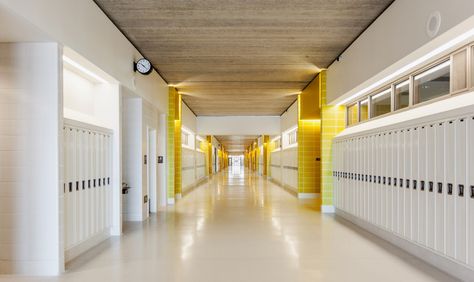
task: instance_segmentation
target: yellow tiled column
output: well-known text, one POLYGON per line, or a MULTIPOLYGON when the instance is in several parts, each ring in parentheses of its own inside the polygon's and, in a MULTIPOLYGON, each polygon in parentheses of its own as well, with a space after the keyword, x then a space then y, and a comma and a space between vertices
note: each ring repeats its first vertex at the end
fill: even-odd
POLYGON ((302 92, 298 97, 298 198, 316 198, 320 205, 321 179, 321 127, 320 104, 321 82, 320 84, 321 75, 319 74, 302 92))
POLYGON ((270 156, 270 150, 269 152, 270 146, 270 142, 269 137, 268 135, 264 135, 263 138, 263 174, 264 176, 268 176, 269 174, 270 156))
POLYGON ((326 71, 321 72, 321 87, 322 121, 321 125, 322 141, 322 160, 321 173, 322 177, 321 181, 322 185, 322 212, 331 212, 334 210, 333 205, 333 189, 332 166, 332 144, 333 138, 345 128, 345 106, 335 106, 326 104, 326 71))
POLYGON ((212 135, 211 137, 210 135, 206 137, 208 146, 207 157, 208 157, 207 161, 208 165, 208 174, 210 177, 213 173, 212 160, 212 135))
POLYGON ((167 157, 168 165, 167 196, 170 202, 174 202, 175 196, 181 194, 181 98, 177 91, 174 87, 169 87, 168 115, 167 126, 168 135, 167 138, 167 157))

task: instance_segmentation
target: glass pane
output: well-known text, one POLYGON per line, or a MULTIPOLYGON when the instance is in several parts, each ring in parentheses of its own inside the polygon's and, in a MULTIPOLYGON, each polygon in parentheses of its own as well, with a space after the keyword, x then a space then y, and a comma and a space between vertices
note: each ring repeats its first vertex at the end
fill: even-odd
POLYGON ((352 125, 357 123, 358 121, 358 106, 359 105, 355 104, 350 106, 347 108, 347 119, 348 125, 352 125))
POLYGON ((424 102, 450 93, 450 61, 447 61, 430 69, 414 77, 414 92, 415 102, 418 103, 424 102))
POLYGON ((392 90, 388 89, 387 90, 372 96, 371 100, 372 102, 372 116, 375 117, 388 113, 391 111, 391 91, 392 90))
POLYGON ((361 110, 360 117, 360 121, 364 121, 368 119, 369 115, 368 104, 368 99, 367 99, 360 102, 360 112, 361 110))
POLYGON ((453 75, 452 73, 453 81, 453 91, 456 91, 461 90, 467 88, 467 54, 466 50, 463 51, 453 55, 453 75))
POLYGON ((395 86, 395 108, 396 110, 404 108, 409 106, 409 79, 405 81, 400 83, 395 86))

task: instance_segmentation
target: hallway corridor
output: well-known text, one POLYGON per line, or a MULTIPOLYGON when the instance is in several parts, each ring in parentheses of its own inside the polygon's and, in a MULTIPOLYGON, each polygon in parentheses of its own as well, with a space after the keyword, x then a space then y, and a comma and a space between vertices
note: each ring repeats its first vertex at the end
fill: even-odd
POLYGON ((239 167, 232 167, 227 171, 217 175, 209 182, 191 192, 174 206, 143 223, 126 223, 123 237, 110 239, 71 263, 66 274, 52 278, 13 277, 3 276, 0 281, 191 281, 195 282, 232 281, 390 281, 454 281, 454 279, 370 234, 342 221, 336 220, 332 216, 320 215, 311 202, 301 202, 284 190, 258 176, 250 175, 239 167))

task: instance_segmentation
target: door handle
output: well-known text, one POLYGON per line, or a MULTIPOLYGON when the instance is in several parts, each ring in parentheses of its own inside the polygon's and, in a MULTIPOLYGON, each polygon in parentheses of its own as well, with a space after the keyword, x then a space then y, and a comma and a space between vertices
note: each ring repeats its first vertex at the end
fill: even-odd
POLYGON ((421 181, 420 185, 422 186, 420 187, 421 191, 424 191, 425 189, 425 181, 421 181))
POLYGON ((433 188, 434 184, 431 180, 429 183, 429 192, 433 192, 434 188, 434 186, 433 188))
POLYGON ((443 191, 443 184, 440 182, 437 183, 438 187, 438 193, 442 193, 443 191))
POLYGON ((448 184, 448 195, 452 195, 453 191, 453 184, 449 183, 448 184))

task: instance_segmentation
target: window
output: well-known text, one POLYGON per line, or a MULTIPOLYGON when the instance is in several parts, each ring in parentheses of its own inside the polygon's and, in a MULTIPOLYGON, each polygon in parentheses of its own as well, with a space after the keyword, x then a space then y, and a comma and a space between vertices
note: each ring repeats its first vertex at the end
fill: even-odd
POLYGON ((358 105, 357 103, 352 105, 347 108, 347 123, 349 126, 357 123, 358 121, 358 105))
POLYGON ((182 145, 186 146, 189 145, 189 134, 188 134, 184 132, 182 132, 181 137, 181 139, 182 145))
POLYGON ((453 70, 452 78, 453 86, 453 91, 457 91, 462 90, 467 88, 467 52, 468 51, 464 50, 462 51, 457 53, 453 55, 453 61, 452 59, 453 66, 452 70, 453 70))
POLYGON ((369 100, 368 98, 360 102, 360 121, 364 121, 368 119, 369 117, 369 100))
POLYGON ((414 77, 414 94, 415 104, 424 102, 450 93, 450 61, 446 61, 414 77))
POLYGON ((372 113, 371 117, 375 117, 391 112, 391 89, 387 89, 371 97, 372 106, 371 109, 372 113))
POLYGON ((394 95, 395 99, 395 110, 397 110, 405 108, 409 106, 409 90, 410 84, 408 79, 396 85, 395 86, 395 91, 394 95))
POLYGON ((297 129, 294 130, 288 133, 288 145, 296 144, 297 142, 297 129))
POLYGON ((281 140, 280 138, 274 141, 274 149, 277 150, 275 149, 280 149, 281 147, 281 140))

